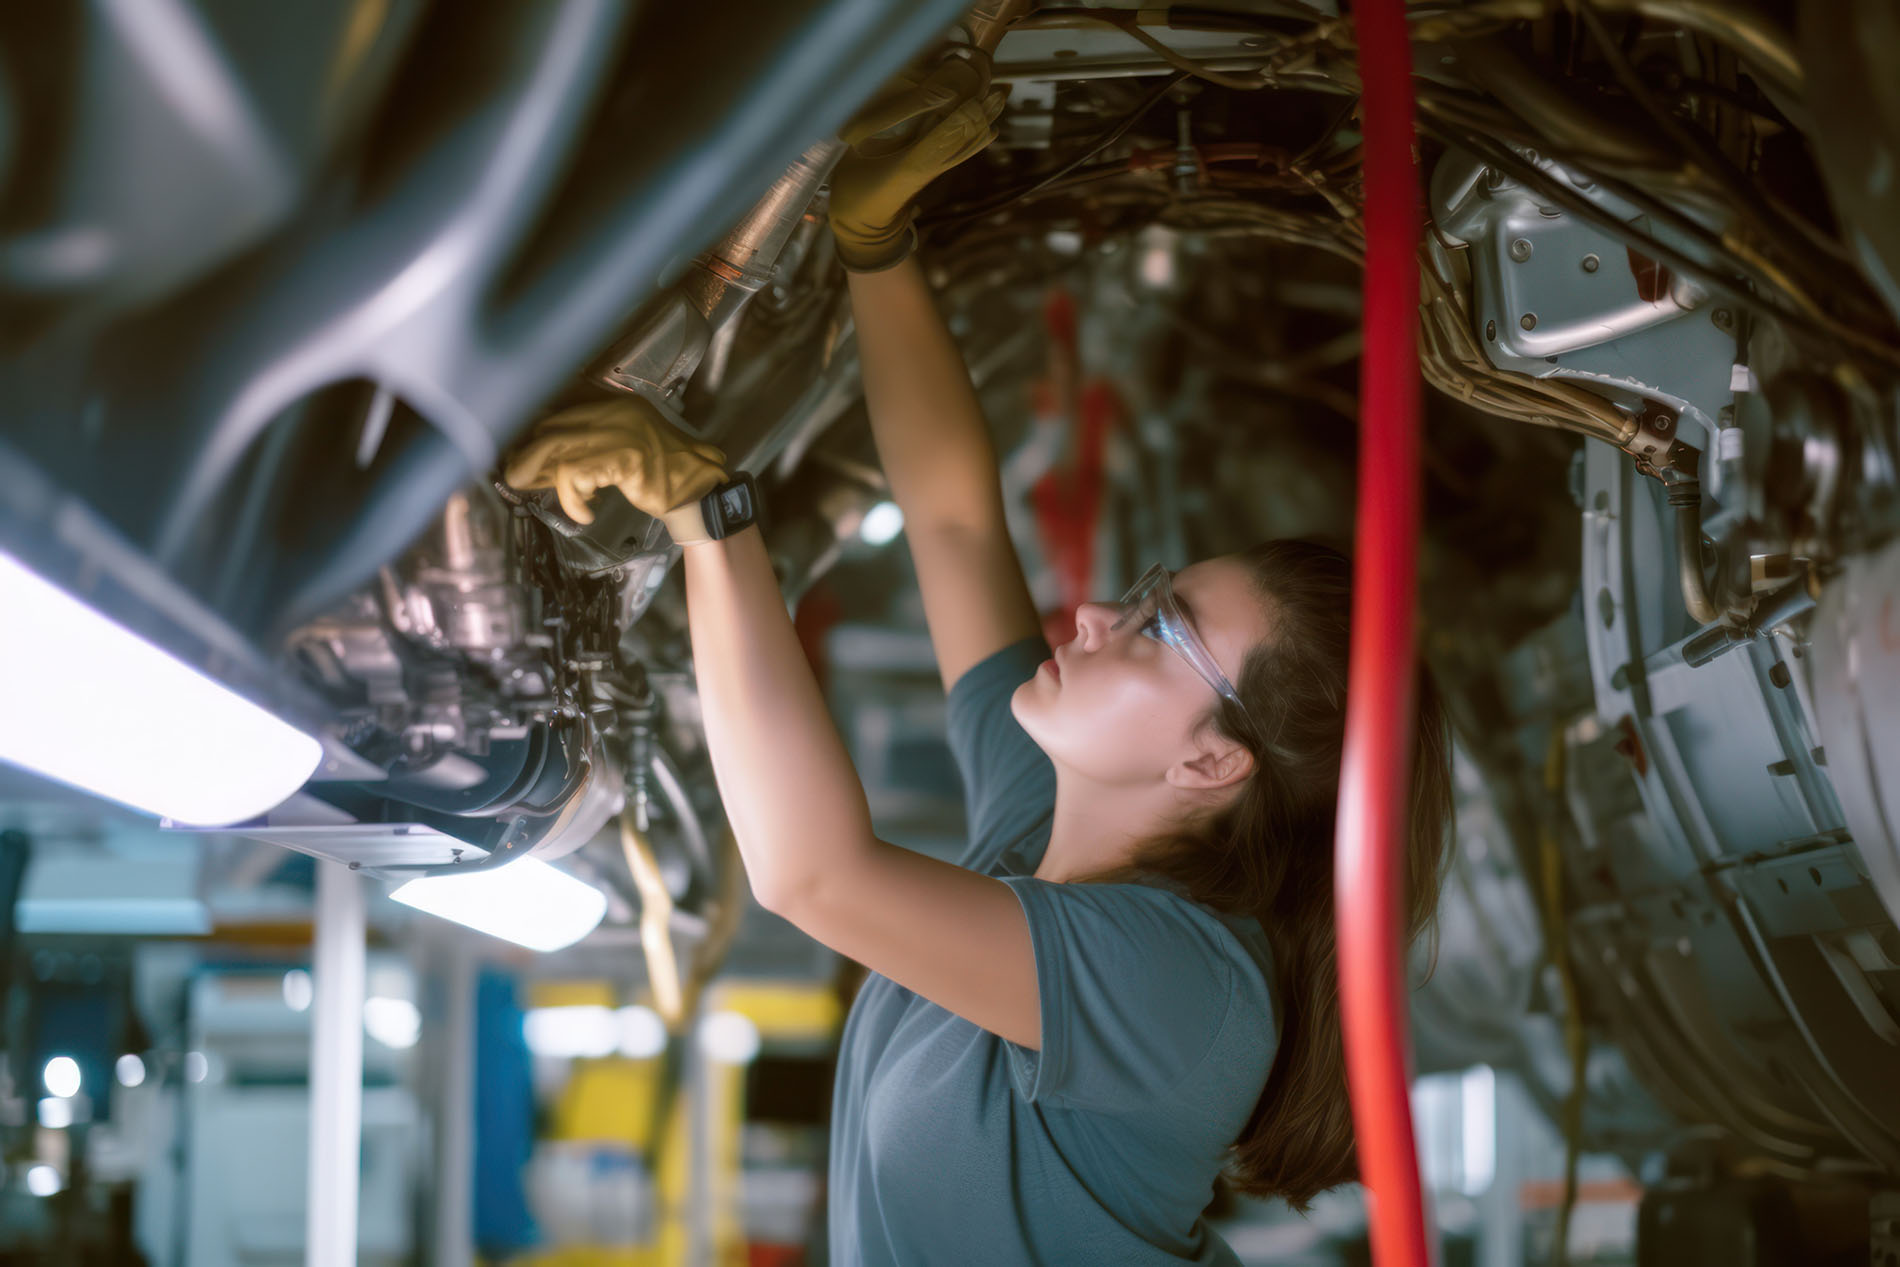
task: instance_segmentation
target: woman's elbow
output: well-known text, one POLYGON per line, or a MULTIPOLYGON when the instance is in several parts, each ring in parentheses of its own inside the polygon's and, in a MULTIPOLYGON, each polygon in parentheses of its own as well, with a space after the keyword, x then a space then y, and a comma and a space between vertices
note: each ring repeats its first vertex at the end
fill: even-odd
POLYGON ((765 877, 754 874, 749 877, 754 901, 765 911, 796 923, 794 912, 801 904, 802 895, 809 887, 809 880, 801 877, 789 877, 777 875, 765 877))

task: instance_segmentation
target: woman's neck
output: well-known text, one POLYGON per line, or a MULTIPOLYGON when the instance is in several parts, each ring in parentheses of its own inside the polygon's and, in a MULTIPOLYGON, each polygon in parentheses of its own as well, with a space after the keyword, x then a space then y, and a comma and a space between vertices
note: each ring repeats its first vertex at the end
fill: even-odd
POLYGON ((1107 785, 1091 781, 1059 768, 1050 843, 1035 873, 1035 878, 1061 883, 1106 874, 1131 863, 1143 844, 1165 831, 1171 814, 1178 811, 1175 790, 1163 781, 1150 786, 1107 785))

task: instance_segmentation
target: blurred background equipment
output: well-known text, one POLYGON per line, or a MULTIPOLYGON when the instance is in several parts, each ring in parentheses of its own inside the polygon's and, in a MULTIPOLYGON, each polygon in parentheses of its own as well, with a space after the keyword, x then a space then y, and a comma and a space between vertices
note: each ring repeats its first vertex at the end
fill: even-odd
MULTIPOLYGON (((589 526, 495 482, 502 452, 546 412, 632 390, 755 476, 785 593, 888 840, 947 855, 963 828, 934 665, 859 391, 856 343, 824 208, 837 127, 892 74, 953 44, 985 47, 1010 94, 994 145, 928 191, 918 247, 994 427, 1013 532, 1054 637, 1082 598, 1272 535, 1351 533, 1365 224, 1354 24, 1329 0, 1244 0, 1201 6, 797 0, 747 10, 589 0, 118 4, 0 5, 0 594, 0 1262, 286 1263, 311 1251, 308 1221, 355 1203, 322 1253, 373 1262, 820 1263, 829 1064, 853 969, 749 903, 702 740, 673 545, 611 492, 589 526), (311 1115, 326 1086, 361 1110, 311 1115)), ((1418 258, 1425 409, 1420 638, 1456 721, 1459 826, 1438 937, 1413 967, 1419 1151, 1446 1263, 1859 1263, 1900 1252, 1900 697, 1900 275, 1896 16, 1882 0, 1467 0, 1407 7, 1425 227, 1418 258)), ((1305 1218, 1226 1198, 1211 1213, 1245 1262, 1365 1262, 1364 1203, 1347 1189, 1305 1218)))

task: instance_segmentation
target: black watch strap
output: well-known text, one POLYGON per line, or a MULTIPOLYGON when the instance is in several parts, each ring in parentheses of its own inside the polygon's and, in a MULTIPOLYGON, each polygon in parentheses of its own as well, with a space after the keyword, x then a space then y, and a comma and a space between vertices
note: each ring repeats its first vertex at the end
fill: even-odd
POLYGON ((664 515, 662 519, 676 543, 683 545, 727 538, 756 522, 758 515, 756 484, 750 474, 742 473, 737 477, 717 487, 696 502, 686 504, 664 515))
POLYGON ((756 484, 751 474, 742 471, 738 476, 708 493, 700 502, 707 532, 711 539, 724 539, 757 522, 758 508, 756 484))

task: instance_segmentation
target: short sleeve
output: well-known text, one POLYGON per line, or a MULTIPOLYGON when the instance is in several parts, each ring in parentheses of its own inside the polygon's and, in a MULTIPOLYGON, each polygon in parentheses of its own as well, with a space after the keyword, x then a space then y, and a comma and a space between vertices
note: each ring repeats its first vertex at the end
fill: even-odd
POLYGON ((1046 641, 1039 634, 1004 647, 967 670, 949 690, 946 707, 947 738, 961 775, 970 840, 958 864, 988 874, 1007 858, 1006 869, 1023 873, 1033 872, 1046 845, 1055 796, 1055 771, 1047 756, 1024 731, 1009 708, 1012 695, 1050 654, 1046 641))
POLYGON ((1006 878, 1026 913, 1034 952, 1041 1011, 1041 1045, 1038 1051, 1008 1043, 1012 1079, 1027 1100, 1115 1112, 1140 1107, 1169 1094, 1203 1063, 1237 1003, 1235 954, 1217 920, 1177 894, 1141 885, 1058 884, 1029 878, 1006 878))

